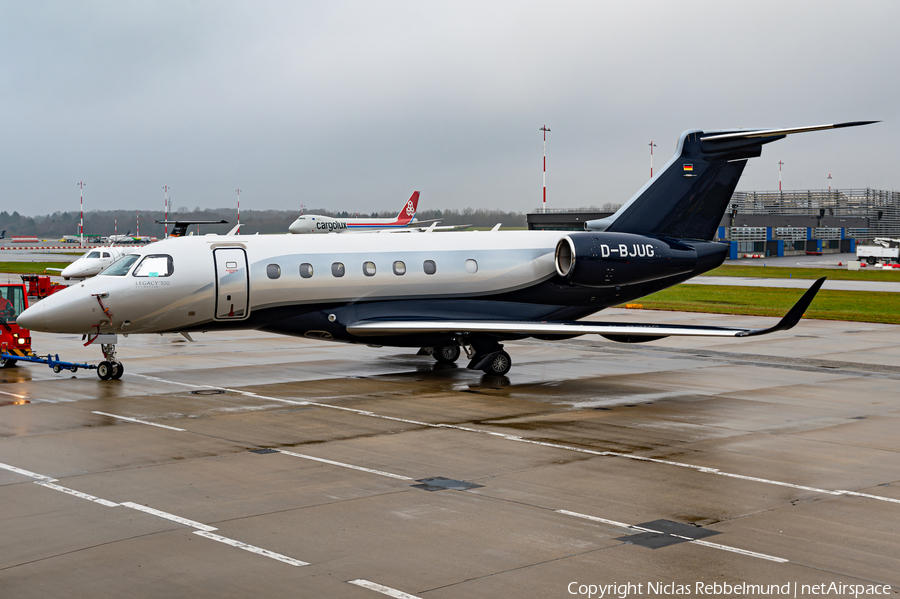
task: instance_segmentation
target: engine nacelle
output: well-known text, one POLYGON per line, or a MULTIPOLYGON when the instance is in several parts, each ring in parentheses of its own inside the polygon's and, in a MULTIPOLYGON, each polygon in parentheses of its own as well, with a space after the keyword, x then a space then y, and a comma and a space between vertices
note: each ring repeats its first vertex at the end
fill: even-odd
POLYGON ((573 284, 589 287, 614 287, 651 281, 692 272, 697 265, 697 253, 693 247, 671 241, 665 241, 640 235, 621 233, 584 232, 570 234, 558 242, 555 254, 555 263, 558 274, 573 284))

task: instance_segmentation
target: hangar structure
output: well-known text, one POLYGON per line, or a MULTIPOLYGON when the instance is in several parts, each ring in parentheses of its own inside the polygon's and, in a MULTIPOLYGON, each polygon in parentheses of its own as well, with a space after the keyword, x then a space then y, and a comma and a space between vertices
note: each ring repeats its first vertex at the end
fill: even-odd
MULTIPOLYGON (((900 238, 900 191, 892 191, 863 188, 857 189, 735 192, 718 227, 716 241, 730 243, 730 258, 735 259, 747 253, 770 256, 785 256, 812 253, 840 253, 855 252, 857 242, 864 242, 879 237, 900 238)), ((584 230, 585 221, 604 217, 610 214, 590 209, 567 210, 561 209, 539 209, 527 215, 528 228, 540 230, 584 230)))

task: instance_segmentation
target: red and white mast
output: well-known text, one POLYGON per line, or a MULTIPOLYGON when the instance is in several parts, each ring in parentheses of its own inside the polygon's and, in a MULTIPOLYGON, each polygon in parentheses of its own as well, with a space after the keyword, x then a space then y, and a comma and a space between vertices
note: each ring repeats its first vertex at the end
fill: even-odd
POLYGON ((237 221, 238 233, 240 233, 240 192, 241 192, 240 188, 237 188, 236 193, 237 191, 237 221))
POLYGON ((783 161, 779 160, 778 165, 779 163, 779 192, 783 191, 782 190, 782 171, 783 161))
POLYGON ((84 243, 83 234, 83 181, 80 181, 78 184, 81 190, 80 193, 80 219, 79 230, 80 244, 83 248, 84 243))
POLYGON ((650 178, 654 177, 653 176, 653 148, 658 146, 651 140, 649 144, 650 148, 650 178))
POLYGON ((136 237, 140 237, 139 228, 139 210, 137 210, 136 213, 136 237))
POLYGON ((543 209, 546 209, 546 133, 551 130, 544 125, 541 129, 539 129, 543 131, 543 209))
POLYGON ((168 236, 167 232, 168 210, 168 185, 164 185, 165 197, 165 214, 164 221, 166 221, 164 227, 164 240, 168 236))

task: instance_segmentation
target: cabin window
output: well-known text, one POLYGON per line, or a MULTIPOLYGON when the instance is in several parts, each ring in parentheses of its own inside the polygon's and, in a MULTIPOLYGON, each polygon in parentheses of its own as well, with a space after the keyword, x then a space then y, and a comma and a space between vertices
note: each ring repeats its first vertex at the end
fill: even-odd
POLYGON ((147 255, 141 261, 135 269, 132 276, 137 277, 151 277, 151 278, 171 276, 174 271, 172 257, 168 255, 147 255))
POLYGON ((376 272, 376 266, 374 262, 368 261, 363 264, 363 273, 367 276, 374 276, 376 272))
POLYGON ((345 272, 345 268, 343 264, 344 263, 336 262, 332 264, 331 270, 334 277, 343 277, 345 272))
POLYGON ((278 279, 281 275, 281 269, 279 265, 275 264, 270 264, 266 266, 266 271, 268 278, 273 279, 278 279))
POLYGON ((113 276, 123 276, 127 274, 131 267, 140 257, 140 255, 134 254, 129 254, 124 256, 123 256, 98 274, 100 275, 113 276))
POLYGON ((436 273, 436 265, 434 261, 430 260, 425 260, 423 266, 425 274, 432 275, 436 273))
POLYGON ((299 273, 302 278, 311 278, 313 275, 313 266, 308 263, 302 263, 299 268, 299 273))
POLYGON ((467 259, 465 263, 465 268, 468 273, 476 273, 478 270, 478 265, 476 260, 472 259, 467 259))
POLYGON ((404 262, 400 261, 395 261, 393 264, 393 270, 394 274, 399 276, 404 275, 406 271, 406 267, 404 262))

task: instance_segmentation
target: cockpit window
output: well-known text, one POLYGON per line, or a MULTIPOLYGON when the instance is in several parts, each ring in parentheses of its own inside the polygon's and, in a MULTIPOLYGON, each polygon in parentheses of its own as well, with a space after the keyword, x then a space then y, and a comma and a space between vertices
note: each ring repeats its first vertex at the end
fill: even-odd
POLYGON ((24 309, 24 299, 23 288, 20 286, 10 286, 6 287, 0 287, 0 321, 8 323, 14 323, 17 317, 24 309))
POLYGON ((174 271, 172 257, 168 255, 146 255, 135 269, 132 276, 137 277, 166 277, 171 276, 174 271))
POLYGON ((87 258, 100 258, 100 252, 96 251, 91 251, 84 257, 87 258))
POLYGON ((127 274, 133 264, 140 258, 140 254, 130 254, 123 256, 98 274, 100 275, 113 276, 123 276, 127 274))

